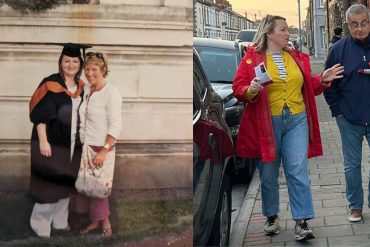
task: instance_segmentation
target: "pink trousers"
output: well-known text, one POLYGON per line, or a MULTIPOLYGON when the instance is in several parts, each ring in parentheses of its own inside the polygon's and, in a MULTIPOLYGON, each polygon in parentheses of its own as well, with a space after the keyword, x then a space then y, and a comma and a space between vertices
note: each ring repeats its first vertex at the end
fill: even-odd
POLYGON ((89 215, 90 220, 102 220, 108 217, 110 213, 108 197, 101 199, 88 197, 83 195, 79 194, 75 196, 76 204, 76 209, 77 213, 88 213, 89 215))

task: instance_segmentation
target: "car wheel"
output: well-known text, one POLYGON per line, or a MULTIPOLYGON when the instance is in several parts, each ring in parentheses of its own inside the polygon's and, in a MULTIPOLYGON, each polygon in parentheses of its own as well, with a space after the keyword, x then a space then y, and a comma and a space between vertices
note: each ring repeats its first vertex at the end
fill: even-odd
POLYGON ((230 233, 231 217, 231 184, 229 176, 226 173, 223 178, 221 191, 214 222, 212 231, 210 239, 208 245, 213 246, 228 246, 229 244, 230 233))

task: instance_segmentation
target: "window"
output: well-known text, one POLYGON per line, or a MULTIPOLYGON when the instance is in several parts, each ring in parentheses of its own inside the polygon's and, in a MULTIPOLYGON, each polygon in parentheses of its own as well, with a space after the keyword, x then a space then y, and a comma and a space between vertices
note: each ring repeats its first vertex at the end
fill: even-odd
MULTIPOLYGON (((210 82, 215 82, 232 83, 235 73, 239 64, 238 61, 238 50, 233 50, 203 46, 195 47, 199 54, 204 71, 208 78, 210 82)), ((227 32, 227 37, 231 38, 232 34, 227 32)))
POLYGON ((216 12, 216 26, 219 27, 220 25, 220 16, 219 12, 216 12))
POLYGON ((208 8, 205 8, 205 24, 208 25, 209 25, 209 17, 208 8))
MULTIPOLYGON (((197 91, 194 84, 193 85, 193 122, 195 119, 195 121, 200 117, 199 115, 201 108, 201 104, 200 100, 197 96, 197 91)), ((195 75, 193 75, 193 81, 196 81, 197 79, 195 75)))
POLYGON ((239 31, 237 38, 243 41, 248 42, 252 42, 254 38, 256 33, 257 33, 257 30, 243 30, 239 31))
POLYGON ((324 0, 319 0, 318 8, 319 7, 324 7, 324 0))

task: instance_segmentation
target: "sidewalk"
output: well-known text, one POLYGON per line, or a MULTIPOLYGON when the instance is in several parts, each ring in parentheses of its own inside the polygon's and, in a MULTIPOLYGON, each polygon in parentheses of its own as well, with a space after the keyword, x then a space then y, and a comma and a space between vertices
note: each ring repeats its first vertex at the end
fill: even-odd
MULTIPOLYGON (((315 58, 314 56, 310 56, 310 61, 311 65, 318 64, 324 64, 325 62, 325 58, 315 58)), ((307 53, 305 54, 309 54, 309 51, 307 47, 302 47, 302 52, 307 53)))
MULTIPOLYGON (((273 237, 264 235, 264 224, 266 219, 261 212, 261 203, 260 184, 258 171, 255 173, 242 207, 241 212, 238 216, 235 224, 231 239, 231 246, 301 246, 305 245, 316 246, 357 246, 370 246, 370 210, 365 204, 363 214, 364 221, 356 223, 350 223, 346 218, 348 209, 345 197, 345 184, 342 160, 341 142, 338 129, 334 118, 332 118, 330 112, 323 96, 316 97, 316 101, 318 108, 322 142, 323 143, 324 155, 320 157, 309 160, 309 174, 313 196, 316 218, 309 221, 310 226, 312 227, 316 238, 307 242, 298 242, 294 240, 294 227, 295 223, 291 218, 286 181, 282 168, 279 180, 280 182, 280 214, 279 212, 281 230, 279 234, 273 237)), ((364 193, 364 201, 367 205, 367 191, 369 168, 368 161, 369 149, 366 141, 364 141, 363 148, 363 166, 362 173, 364 193)), ((320 71, 323 62, 321 59, 321 63, 316 69, 320 71)))

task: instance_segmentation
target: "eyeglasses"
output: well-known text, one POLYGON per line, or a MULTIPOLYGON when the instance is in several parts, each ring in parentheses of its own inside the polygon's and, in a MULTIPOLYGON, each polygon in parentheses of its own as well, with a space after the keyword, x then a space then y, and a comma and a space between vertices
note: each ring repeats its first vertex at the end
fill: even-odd
POLYGON ((86 55, 86 57, 92 57, 94 56, 100 59, 102 59, 103 62, 105 67, 107 68, 107 67, 103 54, 99 52, 87 52, 86 55))
POLYGON ((369 25, 369 20, 365 20, 360 23, 355 22, 347 23, 349 27, 350 26, 353 29, 358 29, 359 27, 364 28, 368 25, 369 25))

